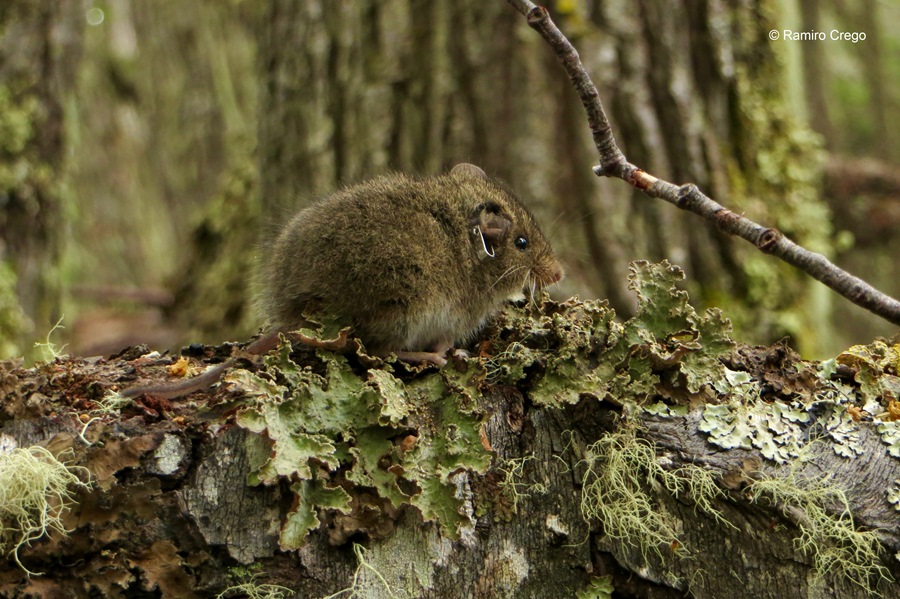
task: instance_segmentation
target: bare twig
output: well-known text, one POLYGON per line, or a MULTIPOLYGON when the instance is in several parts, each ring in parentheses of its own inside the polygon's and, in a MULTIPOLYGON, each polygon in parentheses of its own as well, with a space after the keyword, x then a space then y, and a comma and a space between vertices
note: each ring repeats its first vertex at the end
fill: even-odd
POLYGON ((506 0, 525 16, 529 25, 538 32, 550 46, 562 64, 587 113, 588 123, 600 157, 600 165, 594 168, 595 175, 620 178, 652 197, 662 199, 711 221, 722 231, 743 238, 762 251, 773 255, 805 272, 851 301, 896 325, 900 325, 900 302, 834 265, 825 256, 805 249, 787 238, 777 229, 764 227, 727 209, 704 194, 693 184, 679 186, 653 176, 628 162, 616 143, 596 88, 581 62, 577 51, 552 21, 546 9, 526 0, 506 0))

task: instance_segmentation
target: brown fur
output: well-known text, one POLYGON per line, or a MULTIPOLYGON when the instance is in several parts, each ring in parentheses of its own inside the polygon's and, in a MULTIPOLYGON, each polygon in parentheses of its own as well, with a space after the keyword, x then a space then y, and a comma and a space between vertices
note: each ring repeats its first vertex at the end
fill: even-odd
POLYGON ((530 212, 513 195, 472 165, 458 165, 449 174, 419 179, 400 174, 386 175, 339 191, 295 215, 277 239, 265 277, 262 303, 273 328, 287 330, 303 325, 303 312, 320 311, 350 326, 372 353, 442 351, 471 337, 506 299, 528 287, 541 287, 559 281, 563 271, 530 212), (524 252, 515 246, 518 238, 528 239, 524 252))
MULTIPOLYGON (((279 334, 307 325, 303 315, 324 314, 351 328, 372 354, 385 355, 392 352, 407 361, 443 364, 445 351, 457 343, 467 341, 509 297, 557 282, 564 273, 530 212, 512 194, 473 165, 461 164, 445 175, 419 179, 400 174, 384 176, 339 191, 297 214, 277 237, 268 266, 261 275, 261 300, 272 331, 246 348, 244 354, 263 354, 276 345, 279 334), (522 238, 528 241, 524 250, 520 249, 522 238)), ((131 398, 145 393, 173 399, 213 385, 238 359, 234 357, 198 377, 175 384, 131 387, 123 393, 131 398)))

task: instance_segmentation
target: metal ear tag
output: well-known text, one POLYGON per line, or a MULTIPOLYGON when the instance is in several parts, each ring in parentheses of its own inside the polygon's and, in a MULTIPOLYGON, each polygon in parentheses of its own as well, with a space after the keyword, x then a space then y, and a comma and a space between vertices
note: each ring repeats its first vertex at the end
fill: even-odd
POLYGON ((475 226, 472 231, 472 235, 480 238, 481 244, 479 248, 476 243, 476 250, 479 260, 482 261, 488 258, 494 258, 496 255, 492 249, 489 249, 484 236, 479 226, 475 226))

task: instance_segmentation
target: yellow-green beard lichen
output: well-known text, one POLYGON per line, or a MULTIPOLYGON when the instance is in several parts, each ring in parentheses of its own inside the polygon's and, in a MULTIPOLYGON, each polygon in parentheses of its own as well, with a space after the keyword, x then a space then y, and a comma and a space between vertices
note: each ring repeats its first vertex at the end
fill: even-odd
POLYGON ((381 594, 377 595, 387 597, 390 599, 397 599, 397 596, 384 576, 374 567, 367 561, 368 550, 360 544, 353 544, 354 555, 356 556, 358 563, 351 586, 326 597, 323 599, 350 599, 367 597, 369 594, 363 594, 361 578, 366 572, 374 577, 384 590, 384 595, 381 594))
POLYGON ((763 478, 754 482, 749 488, 752 501, 759 502, 764 499, 788 514, 801 514, 795 521, 801 534, 795 541, 795 547, 812 558, 815 576, 819 579, 827 574, 845 578, 872 594, 880 595, 874 588, 878 581, 893 582, 890 572, 881 564, 878 557, 879 543, 877 536, 872 532, 856 530, 848 501, 843 489, 837 487, 830 476, 816 479, 801 479, 796 473, 797 459, 778 476, 763 478))
POLYGON ((231 578, 238 583, 227 588, 217 595, 215 599, 225 599, 229 597, 245 597, 249 599, 283 599, 294 594, 291 589, 283 586, 256 582, 258 578, 262 576, 261 572, 255 571, 260 568, 240 568, 232 568, 229 572, 231 578))
POLYGON ((0 552, 11 556, 22 569, 31 574, 19 561, 19 549, 51 531, 63 534, 68 533, 62 521, 63 512, 74 502, 70 487, 83 488, 90 486, 81 479, 88 477, 86 468, 65 465, 44 447, 33 446, 26 448, 16 448, 0 451, 0 552))
POLYGON ((66 328, 62 325, 63 317, 61 317, 50 330, 47 334, 44 342, 35 342, 34 346, 40 353, 39 358, 45 362, 51 362, 65 356, 64 352, 67 345, 59 346, 51 341, 51 337, 56 331, 66 328))
POLYGON ((663 512, 647 491, 648 487, 664 488, 675 497, 690 496, 698 509, 713 516, 725 525, 731 526, 712 505, 713 498, 725 496, 712 473, 698 466, 688 465, 669 471, 661 466, 652 443, 638 437, 631 426, 626 425, 616 431, 609 433, 587 448, 584 463, 586 470, 583 480, 582 513, 586 520, 600 522, 606 535, 638 548, 645 560, 651 550, 662 558, 661 546, 670 546, 677 541, 676 524, 673 517, 663 512))
POLYGON ((535 460, 534 456, 527 456, 522 458, 509 460, 497 466, 497 471, 503 475, 498 484, 501 490, 506 496, 511 504, 510 511, 510 516, 518 513, 518 504, 520 499, 529 497, 531 493, 544 494, 548 491, 542 483, 527 483, 520 480, 524 478, 525 464, 531 460, 535 460))

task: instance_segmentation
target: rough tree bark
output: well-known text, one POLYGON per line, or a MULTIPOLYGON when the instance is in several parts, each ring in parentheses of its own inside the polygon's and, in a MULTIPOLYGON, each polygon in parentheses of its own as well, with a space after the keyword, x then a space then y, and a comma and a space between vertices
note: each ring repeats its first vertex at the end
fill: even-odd
MULTIPOLYGON (((17 549, 22 565, 44 575, 30 578, 12 559, 0 567, 0 592, 6 596, 211 597, 253 573, 257 584, 279 584, 300 597, 346 596, 393 597, 599 597, 610 584, 622 597, 825 597, 897 596, 900 478, 896 364, 900 346, 880 343, 850 349, 832 363, 803 363, 787 346, 749 347, 731 344, 728 324, 716 310, 697 315, 675 287, 681 271, 667 265, 634 264, 630 281, 639 301, 636 317, 618 326, 604 303, 573 301, 507 309, 478 344, 480 357, 425 371, 319 350, 282 348, 258 363, 245 362, 214 391, 171 402, 146 397, 115 408, 109 391, 147 377, 163 378, 171 360, 136 350, 109 360, 62 359, 28 370, 4 365, 0 466, 13 446, 45 445, 66 461, 89 469, 92 485, 63 516, 70 536, 54 534, 17 549)), ((229 354, 225 346, 201 352, 208 362, 229 354)), ((15 527, 6 522, 4 551, 11 551, 15 527)))

